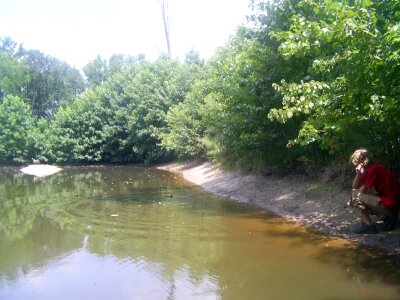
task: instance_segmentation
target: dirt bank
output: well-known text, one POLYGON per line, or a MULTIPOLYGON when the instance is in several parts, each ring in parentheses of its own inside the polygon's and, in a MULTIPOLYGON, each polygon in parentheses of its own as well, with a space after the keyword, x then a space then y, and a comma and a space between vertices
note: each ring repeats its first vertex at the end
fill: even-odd
POLYGON ((161 166, 158 168, 182 174, 185 179, 201 186, 208 191, 238 201, 252 203, 287 218, 328 234, 345 237, 365 245, 384 250, 392 254, 400 241, 400 225, 392 232, 380 232, 375 235, 355 235, 351 232, 359 222, 359 212, 345 205, 350 193, 329 182, 311 180, 299 175, 282 176, 249 174, 224 170, 220 167, 209 163, 190 163, 183 164, 176 163, 161 166))

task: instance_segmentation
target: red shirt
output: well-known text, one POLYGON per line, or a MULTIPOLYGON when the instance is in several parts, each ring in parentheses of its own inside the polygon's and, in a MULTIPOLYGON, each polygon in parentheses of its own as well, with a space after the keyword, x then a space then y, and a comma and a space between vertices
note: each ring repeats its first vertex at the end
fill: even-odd
POLYGON ((391 210, 400 210, 400 188, 399 183, 395 175, 389 170, 383 166, 377 163, 373 163, 367 168, 365 172, 362 176, 360 180, 367 188, 373 187, 379 195, 382 205, 391 210))

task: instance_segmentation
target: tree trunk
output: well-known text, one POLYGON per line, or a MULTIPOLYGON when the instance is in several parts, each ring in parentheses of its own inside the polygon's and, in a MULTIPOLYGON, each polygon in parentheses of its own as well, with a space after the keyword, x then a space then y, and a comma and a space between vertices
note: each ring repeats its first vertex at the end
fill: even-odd
POLYGON ((165 36, 166 37, 168 56, 170 60, 172 57, 171 53, 170 38, 170 19, 168 13, 168 0, 162 0, 161 4, 160 2, 161 7, 163 20, 165 36))

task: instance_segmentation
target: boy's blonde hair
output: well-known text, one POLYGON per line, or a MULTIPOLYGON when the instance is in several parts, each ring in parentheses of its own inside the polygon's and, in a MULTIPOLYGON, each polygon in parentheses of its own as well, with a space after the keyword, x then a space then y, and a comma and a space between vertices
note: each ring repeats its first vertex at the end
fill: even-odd
POLYGON ((364 164, 362 165, 367 166, 371 161, 371 157, 367 149, 363 148, 359 149, 358 149, 350 156, 349 163, 350 165, 354 166, 354 167, 359 165, 360 164, 364 164))

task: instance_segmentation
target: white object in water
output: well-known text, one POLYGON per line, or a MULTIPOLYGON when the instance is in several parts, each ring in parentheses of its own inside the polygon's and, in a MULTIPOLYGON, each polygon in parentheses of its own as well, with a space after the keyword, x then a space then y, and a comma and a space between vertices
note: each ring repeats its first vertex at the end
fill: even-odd
POLYGON ((61 168, 55 166, 42 164, 36 164, 34 165, 30 165, 26 167, 21 169, 22 172, 29 175, 33 175, 39 177, 43 177, 51 175, 56 173, 62 170, 61 168))

